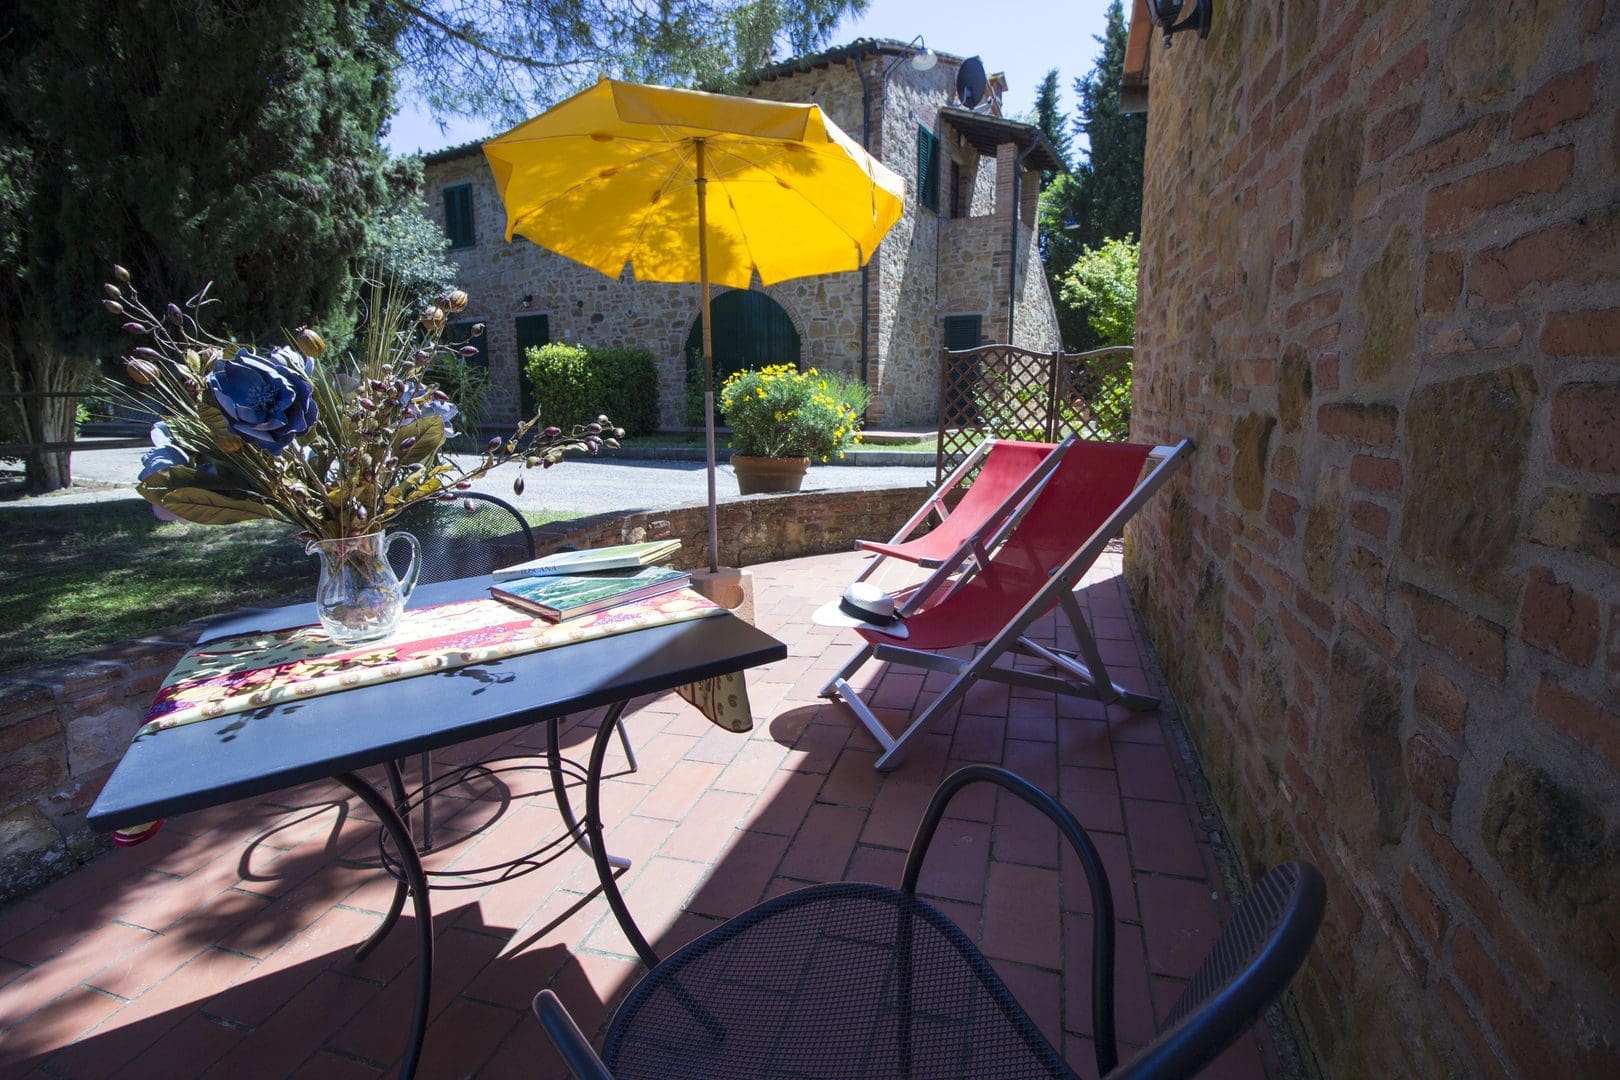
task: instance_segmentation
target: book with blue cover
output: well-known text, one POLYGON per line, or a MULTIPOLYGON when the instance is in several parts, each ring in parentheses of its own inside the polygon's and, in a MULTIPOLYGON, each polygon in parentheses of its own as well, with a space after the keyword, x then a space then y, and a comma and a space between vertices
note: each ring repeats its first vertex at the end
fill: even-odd
POLYGON ((646 566, 584 574, 543 575, 502 582, 491 587, 489 592, 496 599, 553 621, 562 621, 587 615, 623 604, 660 595, 686 586, 690 580, 689 572, 661 566, 646 566))

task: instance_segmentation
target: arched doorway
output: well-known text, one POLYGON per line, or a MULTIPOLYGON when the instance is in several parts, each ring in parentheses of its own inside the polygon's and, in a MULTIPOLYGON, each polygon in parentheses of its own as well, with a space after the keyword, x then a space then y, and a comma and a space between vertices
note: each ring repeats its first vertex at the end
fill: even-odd
MULTIPOLYGON (((727 376, 735 371, 775 364, 791 364, 798 368, 801 355, 799 334, 787 313, 777 302, 763 292, 741 289, 728 291, 712 297, 714 382, 717 393, 727 376)), ((702 359, 702 314, 693 321, 685 346, 687 363, 685 419, 694 426, 702 424, 703 364, 702 359)))

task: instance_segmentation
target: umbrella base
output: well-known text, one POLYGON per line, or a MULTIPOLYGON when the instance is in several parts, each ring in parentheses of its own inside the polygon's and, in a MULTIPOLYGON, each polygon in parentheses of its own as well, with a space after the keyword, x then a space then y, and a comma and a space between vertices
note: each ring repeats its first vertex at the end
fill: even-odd
POLYGON ((752 573, 740 568, 722 567, 715 571, 699 568, 691 571, 691 587, 701 595, 728 610, 750 624, 754 624, 754 589, 752 573))

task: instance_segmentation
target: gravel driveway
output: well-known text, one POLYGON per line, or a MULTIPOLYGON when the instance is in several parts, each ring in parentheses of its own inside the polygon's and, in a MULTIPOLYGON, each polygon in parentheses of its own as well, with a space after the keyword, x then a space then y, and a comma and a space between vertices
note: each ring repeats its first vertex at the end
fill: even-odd
MULTIPOLYGON (((524 495, 514 496, 511 485, 521 468, 515 464, 503 466, 474 484, 475 490, 491 493, 525 508, 584 515, 612 511, 653 511, 705 504, 707 497, 703 462, 605 459, 575 456, 551 470, 528 470, 524 495)), ((37 497, 29 502, 72 503, 131 497, 142 450, 100 450, 76 454, 72 461, 75 480, 94 487, 37 497)), ((934 480, 932 458, 926 466, 814 465, 803 483, 805 491, 860 490, 922 486, 934 480)), ((716 491, 722 503, 739 499, 735 477, 730 465, 720 464, 716 491)), ((471 465, 476 458, 458 457, 465 464, 471 465)))

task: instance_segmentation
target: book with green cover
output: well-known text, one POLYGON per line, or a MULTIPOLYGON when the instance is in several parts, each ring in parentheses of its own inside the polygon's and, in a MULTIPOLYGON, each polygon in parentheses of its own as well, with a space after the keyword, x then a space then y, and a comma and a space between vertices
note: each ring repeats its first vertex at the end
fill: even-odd
POLYGON ((512 566, 496 569, 493 574, 495 582, 503 582, 544 575, 574 574, 614 569, 639 567, 662 561, 675 553, 682 546, 679 539, 663 540, 619 545, 575 551, 558 552, 512 566))
POLYGON ((553 621, 561 621, 590 614, 623 604, 659 595, 683 587, 689 583, 690 576, 687 572, 666 567, 647 566, 585 574, 545 575, 504 582, 491 587, 490 592, 494 598, 553 621))

